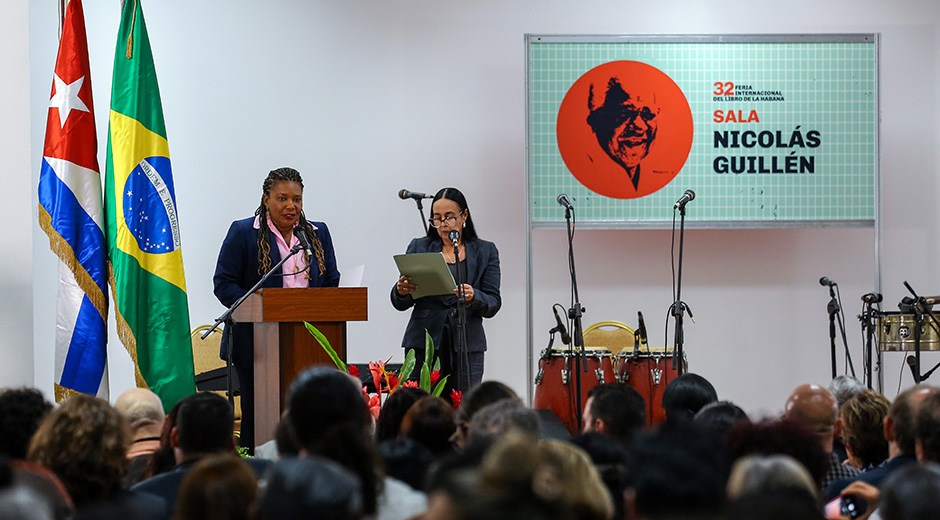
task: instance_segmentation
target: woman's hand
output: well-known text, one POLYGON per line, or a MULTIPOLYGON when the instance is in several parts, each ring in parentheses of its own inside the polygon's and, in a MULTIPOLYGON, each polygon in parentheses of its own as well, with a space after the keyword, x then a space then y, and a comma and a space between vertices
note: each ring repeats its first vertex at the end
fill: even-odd
POLYGON ((411 283, 411 279, 406 276, 401 276, 398 281, 396 285, 396 289, 397 293, 401 296, 406 296, 411 293, 417 290, 418 286, 411 283))
MULTIPOLYGON (((472 302, 474 298, 474 290, 472 286, 468 284, 462 284, 463 291, 464 295, 464 301, 468 303, 472 302)), ((461 287, 459 286, 454 289, 454 293, 459 299, 461 287)))
POLYGON ((880 494, 879 489, 867 483, 859 481, 855 481, 848 486, 841 492, 840 497, 851 496, 859 498, 867 505, 865 513, 857 517, 860 520, 867 520, 877 506, 880 494))

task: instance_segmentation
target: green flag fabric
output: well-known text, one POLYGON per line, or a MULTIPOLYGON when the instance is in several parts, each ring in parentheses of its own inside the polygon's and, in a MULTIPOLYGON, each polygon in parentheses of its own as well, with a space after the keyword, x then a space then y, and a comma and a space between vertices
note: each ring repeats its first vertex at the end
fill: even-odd
POLYGON ((119 335, 134 361, 138 386, 151 388, 160 398, 168 411, 179 399, 195 392, 188 307, 181 248, 176 199, 161 101, 149 40, 139 0, 125 0, 114 62, 106 164, 105 199, 106 234, 110 261, 110 275, 119 335))

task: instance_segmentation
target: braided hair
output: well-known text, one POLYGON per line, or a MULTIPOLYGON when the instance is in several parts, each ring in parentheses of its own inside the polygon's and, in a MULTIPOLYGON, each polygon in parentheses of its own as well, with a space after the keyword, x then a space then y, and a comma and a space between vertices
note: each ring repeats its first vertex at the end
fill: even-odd
MULTIPOLYGON (((270 253, 270 242, 268 236, 268 227, 266 223, 268 216, 268 209, 264 202, 264 196, 270 194, 272 188, 276 182, 297 182, 303 190, 303 183, 300 173, 294 169, 287 166, 270 171, 263 183, 261 203, 254 213, 260 220, 257 238, 258 250, 259 274, 263 275, 272 269, 272 264, 270 253)), ((298 225, 302 226, 310 240, 315 253, 320 276, 325 272, 325 256, 321 242, 314 230, 312 225, 307 221, 303 211, 301 211, 298 225)), ((305 251, 304 258, 310 265, 310 259, 305 251)))

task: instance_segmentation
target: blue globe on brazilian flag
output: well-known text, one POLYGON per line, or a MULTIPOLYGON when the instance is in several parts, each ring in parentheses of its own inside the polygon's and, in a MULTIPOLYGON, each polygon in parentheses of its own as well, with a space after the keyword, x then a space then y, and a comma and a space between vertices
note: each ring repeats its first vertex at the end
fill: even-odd
POLYGON ((138 0, 125 0, 114 65, 106 165, 105 198, 106 233, 111 264, 112 287, 119 336, 134 360, 138 387, 148 387, 158 395, 168 411, 179 399, 195 392, 189 317, 174 186, 158 84, 144 18, 138 0))

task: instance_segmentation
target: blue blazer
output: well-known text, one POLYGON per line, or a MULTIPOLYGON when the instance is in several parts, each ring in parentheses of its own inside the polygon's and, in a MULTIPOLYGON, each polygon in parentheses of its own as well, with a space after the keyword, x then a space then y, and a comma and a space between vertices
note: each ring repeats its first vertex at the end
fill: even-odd
MULTIPOLYGON (((467 275, 465 282, 474 288, 474 299, 468 307, 467 318, 467 334, 468 352, 484 352, 487 347, 482 321, 495 315, 501 307, 500 284, 500 272, 498 250, 492 242, 477 239, 465 241, 465 256, 467 275)), ((400 296, 393 285, 391 292, 391 302, 394 307, 401 311, 414 307, 402 341, 403 348, 424 348, 426 328, 434 342, 435 348, 439 348, 442 343, 444 326, 452 311, 456 309, 457 299, 454 295, 440 296, 428 296, 416 299, 410 295, 400 296)), ((441 252, 441 239, 426 237, 413 238, 405 253, 441 252)))
MULTIPOLYGON (((260 280, 257 239, 258 230, 253 227, 254 217, 233 222, 222 244, 214 277, 214 294, 224 306, 229 307, 260 280)), ((325 269, 321 276, 315 258, 311 258, 308 283, 310 287, 335 287, 339 285, 340 274, 337 270, 334 249, 329 231, 324 222, 310 222, 317 227, 316 234, 323 246, 325 269)), ((237 324, 233 342, 235 354, 247 348, 250 353, 253 348, 253 336, 251 324, 237 324)), ((270 246, 270 254, 272 266, 281 260, 280 252, 272 232, 266 228, 270 246)), ((265 282, 262 287, 283 287, 283 281, 278 271, 265 282)), ((222 348, 223 359, 226 342, 223 337, 222 348)))

